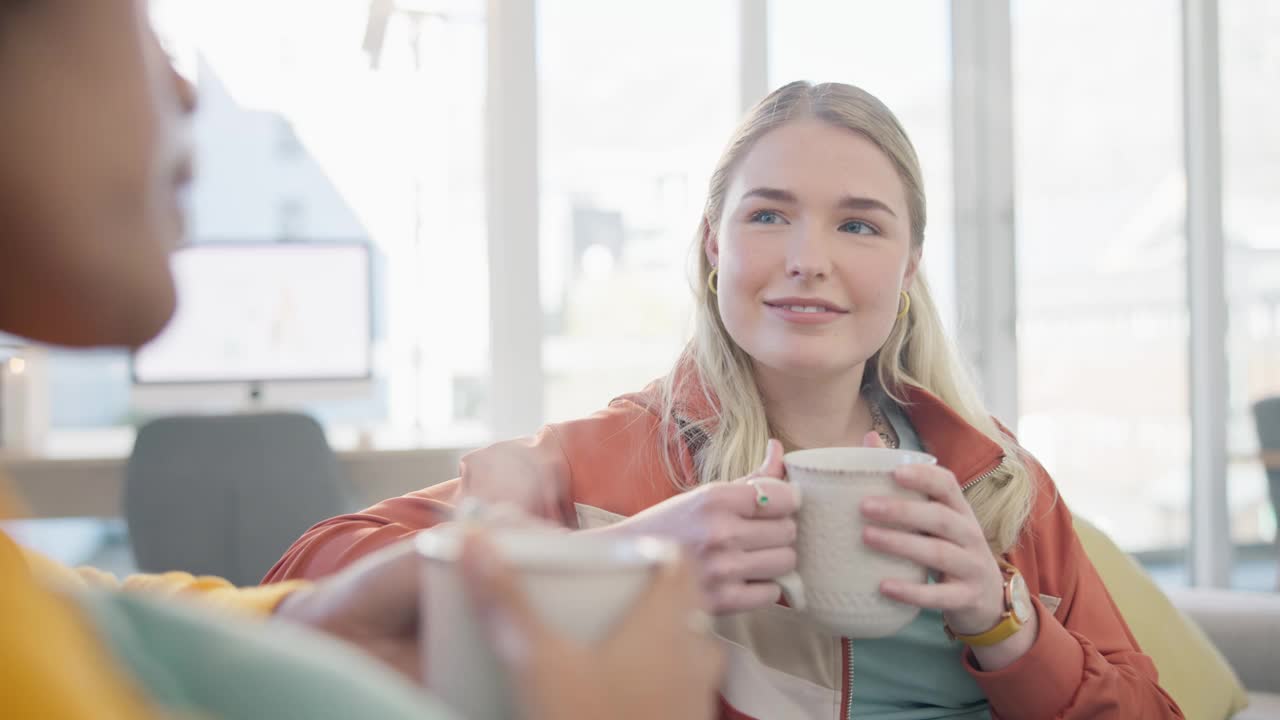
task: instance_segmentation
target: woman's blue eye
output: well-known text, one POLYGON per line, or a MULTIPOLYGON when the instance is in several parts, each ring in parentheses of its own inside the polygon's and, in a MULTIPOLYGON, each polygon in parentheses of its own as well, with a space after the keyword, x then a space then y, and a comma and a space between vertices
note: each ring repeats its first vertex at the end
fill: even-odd
POLYGON ((839 227, 839 231, 855 234, 873 234, 877 233, 876 228, 862 221, 850 221, 843 224, 839 227))
POLYGON ((767 210, 756 211, 749 219, 753 222, 764 224, 780 224, 784 222, 782 216, 776 212, 767 210))

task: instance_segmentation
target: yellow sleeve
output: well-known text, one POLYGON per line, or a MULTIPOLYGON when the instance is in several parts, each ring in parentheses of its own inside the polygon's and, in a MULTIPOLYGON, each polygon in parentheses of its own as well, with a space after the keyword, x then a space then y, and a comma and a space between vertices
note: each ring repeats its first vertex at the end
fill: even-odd
POLYGON ((97 643, 70 602, 47 589, 33 576, 21 551, 8 537, 0 532, 0 638, 0 679, 0 716, 19 718, 38 718, 50 720, 152 720, 156 718, 139 691, 115 668, 107 651, 97 643))
POLYGON ((183 572, 170 572, 156 575, 141 574, 128 576, 120 585, 124 591, 139 591, 154 595, 182 595, 197 596, 200 601, 232 610, 262 615, 272 614, 282 601, 296 590, 311 585, 308 581, 298 580, 257 587, 239 588, 221 578, 210 576, 196 576, 183 572))
POLYGON ((33 575, 42 581, 58 586, 79 588, 92 587, 145 593, 157 597, 173 596, 190 597, 210 605, 248 614, 265 615, 272 613, 285 597, 310 583, 301 580, 284 582, 260 587, 238 588, 224 579, 212 576, 196 576, 183 572, 170 572, 159 574, 139 574, 127 576, 122 581, 112 574, 90 567, 69 568, 27 548, 22 551, 33 575))

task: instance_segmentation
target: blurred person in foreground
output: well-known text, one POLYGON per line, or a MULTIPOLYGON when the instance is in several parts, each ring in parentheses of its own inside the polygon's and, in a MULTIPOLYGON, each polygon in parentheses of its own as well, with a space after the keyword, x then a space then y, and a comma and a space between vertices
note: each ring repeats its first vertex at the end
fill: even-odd
MULTIPOLYGON (((118 579, 90 568, 67 569, 0 535, 0 716, 8 718, 331 718, 358 717, 444 719, 453 715, 412 685, 420 676, 417 560, 407 544, 392 545, 322 582, 290 582, 267 588, 237 589, 221 579, 176 572, 118 579)), ((188 125, 197 103, 194 89, 174 71, 151 30, 145 0, 0 0, 0 330, 36 341, 72 347, 139 346, 157 335, 174 312, 175 296, 168 255, 184 234, 181 196, 192 178, 188 125)), ((513 575, 482 537, 471 537, 461 558, 469 589, 491 628, 520 653, 506 655, 530 718, 699 718, 711 715, 720 659, 712 640, 689 623, 702 599, 687 565, 663 566, 626 619, 597 647, 580 646, 552 631, 532 612, 513 575)), ((18 517, 21 508, 0 480, 0 519, 18 517)))

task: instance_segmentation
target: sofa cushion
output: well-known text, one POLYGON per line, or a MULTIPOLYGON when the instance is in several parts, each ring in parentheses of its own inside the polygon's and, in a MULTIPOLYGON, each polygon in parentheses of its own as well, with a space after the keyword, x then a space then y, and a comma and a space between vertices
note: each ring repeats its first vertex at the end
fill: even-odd
POLYGON ((1233 720, 1275 720, 1280 719, 1280 694, 1263 692, 1251 692, 1249 696, 1249 704, 1247 708, 1233 717, 1233 720))
POLYGON ((1075 528, 1086 553, 1097 569, 1141 648, 1155 662, 1161 685, 1178 703, 1188 720, 1225 720, 1248 704, 1248 696, 1228 663, 1198 626, 1176 608, 1138 563, 1120 549, 1104 534, 1082 518, 1075 517, 1075 528))
POLYGON ((1260 692, 1280 694, 1280 594, 1206 588, 1171 590, 1168 595, 1173 604, 1196 623, 1228 661, 1245 687, 1252 693, 1260 692))

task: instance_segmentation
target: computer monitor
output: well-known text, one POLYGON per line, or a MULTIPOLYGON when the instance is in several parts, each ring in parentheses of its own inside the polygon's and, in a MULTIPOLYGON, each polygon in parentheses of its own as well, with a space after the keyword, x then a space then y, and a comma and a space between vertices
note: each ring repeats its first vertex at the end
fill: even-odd
POLYGON ((372 377, 371 267, 369 247, 362 243, 201 243, 179 250, 172 259, 179 300, 175 317, 159 337, 132 355, 132 371, 135 390, 153 387, 236 384, 258 391, 265 383, 359 383, 372 377))

